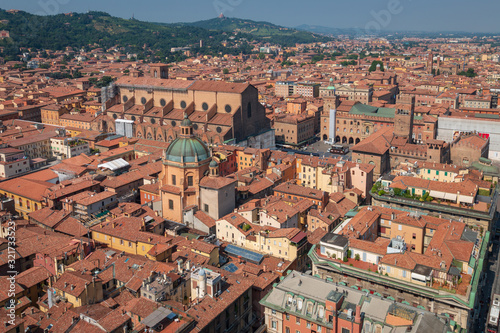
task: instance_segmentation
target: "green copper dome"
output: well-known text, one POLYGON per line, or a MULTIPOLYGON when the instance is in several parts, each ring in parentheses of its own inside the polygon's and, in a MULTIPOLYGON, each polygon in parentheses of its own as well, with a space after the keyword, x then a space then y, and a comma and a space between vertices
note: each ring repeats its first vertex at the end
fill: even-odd
POLYGON ((209 165, 211 167, 217 167, 218 165, 218 163, 214 160, 212 160, 209 165))
POLYGON ((179 137, 174 140, 167 149, 166 154, 166 160, 174 162, 182 162, 191 163, 205 160, 210 157, 210 153, 208 147, 198 138, 193 136, 191 137, 179 137))

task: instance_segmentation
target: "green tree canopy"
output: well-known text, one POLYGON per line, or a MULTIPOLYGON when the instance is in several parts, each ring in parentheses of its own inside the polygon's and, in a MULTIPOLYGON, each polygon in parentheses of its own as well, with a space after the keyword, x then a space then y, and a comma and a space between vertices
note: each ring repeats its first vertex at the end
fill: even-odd
POLYGON ((372 72, 377 70, 377 65, 380 64, 380 70, 383 71, 384 71, 384 66, 382 61, 380 61, 374 60, 371 65, 369 69, 369 72, 372 72))

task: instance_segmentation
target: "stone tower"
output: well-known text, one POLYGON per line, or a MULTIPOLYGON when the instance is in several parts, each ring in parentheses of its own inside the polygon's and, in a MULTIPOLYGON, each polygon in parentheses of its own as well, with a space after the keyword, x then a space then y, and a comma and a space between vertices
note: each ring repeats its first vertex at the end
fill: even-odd
POLYGON ((394 129, 394 135, 399 137, 403 137, 407 139, 407 142, 413 142, 413 127, 414 109, 412 104, 405 104, 403 105, 398 105, 395 112, 394 129))
POLYGON ((427 60, 427 70, 428 74, 432 74, 433 66, 433 54, 431 51, 428 55, 427 60))

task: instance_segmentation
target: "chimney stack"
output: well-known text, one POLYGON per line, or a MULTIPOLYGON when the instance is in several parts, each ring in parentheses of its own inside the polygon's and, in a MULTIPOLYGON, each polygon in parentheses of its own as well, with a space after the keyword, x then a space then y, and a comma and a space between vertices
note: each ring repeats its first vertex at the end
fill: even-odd
POLYGON ((356 305, 355 322, 357 323, 361 323, 361 307, 358 303, 358 305, 356 305))

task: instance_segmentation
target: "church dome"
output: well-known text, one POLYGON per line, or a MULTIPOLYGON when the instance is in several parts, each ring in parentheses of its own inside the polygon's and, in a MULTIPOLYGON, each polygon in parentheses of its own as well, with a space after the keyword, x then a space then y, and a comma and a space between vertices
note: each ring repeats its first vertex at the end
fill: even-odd
POLYGON ((218 167, 218 163, 214 160, 211 161, 209 166, 212 167, 218 167))
POLYGON ((203 141, 198 138, 193 136, 189 137, 182 137, 182 136, 175 139, 166 150, 166 161, 191 163, 205 160, 210 157, 210 152, 208 148, 203 141))

